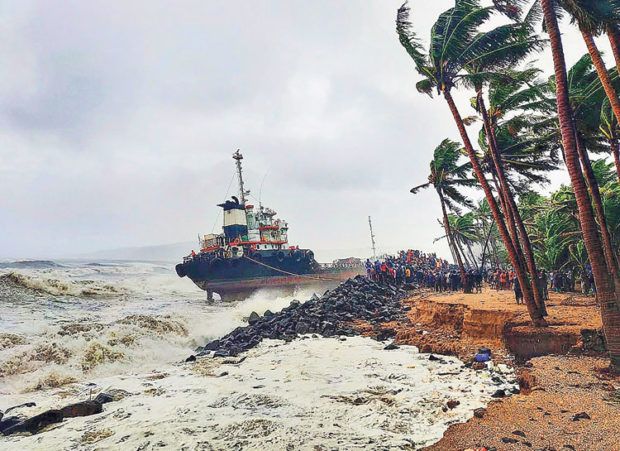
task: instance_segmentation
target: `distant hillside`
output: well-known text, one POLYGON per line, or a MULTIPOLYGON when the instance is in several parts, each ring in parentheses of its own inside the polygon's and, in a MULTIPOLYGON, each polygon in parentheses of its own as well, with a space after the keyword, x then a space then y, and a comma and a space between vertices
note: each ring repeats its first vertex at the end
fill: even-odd
POLYGON ((192 242, 185 242, 161 245, 120 248, 96 251, 80 255, 79 258, 91 258, 105 260, 128 260, 151 261, 164 261, 175 262, 180 261, 183 256, 189 254, 192 249, 198 250, 196 241, 192 242))

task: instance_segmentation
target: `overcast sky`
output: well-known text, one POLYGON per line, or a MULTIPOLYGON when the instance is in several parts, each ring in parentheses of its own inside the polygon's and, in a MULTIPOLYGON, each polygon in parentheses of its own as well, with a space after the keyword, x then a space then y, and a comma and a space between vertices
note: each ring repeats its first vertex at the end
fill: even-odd
MULTIPOLYGON (((100 249, 191 241, 199 234, 220 230, 217 202, 223 201, 234 170, 231 154, 239 147, 244 155, 246 183, 257 198, 263 177, 262 200, 290 223, 290 243, 315 249, 322 261, 335 254, 369 252, 368 214, 372 216, 379 249, 418 248, 448 255, 446 244, 431 242, 441 234, 439 204, 432 190, 412 196, 408 189, 425 181, 433 149, 444 137, 459 138, 444 101, 417 94, 414 84, 418 79, 394 32, 394 19, 401 0, 262 1, 166 0, 131 1, 0 0, 0 258, 51 258, 81 254, 100 249)), ((453 0, 411 1, 414 28, 426 39, 438 14, 453 5, 453 0)), ((587 51, 578 34, 568 23, 563 23, 569 64, 587 51)), ((463 115, 473 114, 466 93, 458 97, 463 115)), ((543 53, 538 66, 550 70, 550 53, 543 53)), ((553 179, 565 180, 563 171, 553 179)))

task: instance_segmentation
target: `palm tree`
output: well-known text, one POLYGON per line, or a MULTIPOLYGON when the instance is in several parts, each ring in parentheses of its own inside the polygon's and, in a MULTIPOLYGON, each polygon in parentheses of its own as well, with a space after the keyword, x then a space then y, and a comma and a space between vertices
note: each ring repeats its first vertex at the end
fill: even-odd
POLYGON ((610 150, 614 158, 617 179, 620 183, 620 121, 618 121, 612 111, 607 98, 602 104, 601 109, 599 127, 601 132, 609 142, 610 150))
POLYGON ((458 191, 459 187, 471 186, 475 185, 475 180, 468 177, 468 173, 471 168, 470 163, 460 163, 461 152, 459 144, 448 139, 444 139, 434 150, 434 157, 430 164, 430 172, 427 183, 412 188, 410 192, 414 194, 425 188, 432 186, 436 191, 440 200, 443 216, 443 224, 450 247, 457 261, 460 270, 463 286, 465 282, 465 272, 461 255, 451 228, 446 206, 452 210, 457 210, 457 205, 472 206, 471 201, 464 196, 458 191))
MULTIPOLYGON (((499 182, 498 193, 503 201, 502 203, 516 251, 523 249, 525 258, 524 262, 533 278, 537 279, 538 272, 530 240, 520 215, 506 175, 501 153, 496 134, 497 126, 497 117, 492 123, 485 105, 481 83, 477 81, 476 86, 477 95, 475 105, 482 117, 484 126, 483 130, 485 134, 493 164, 492 169, 499 182), (521 237, 521 244, 519 240, 519 233, 521 237)), ((532 70, 519 75, 512 80, 513 91, 509 94, 503 96, 503 100, 510 102, 516 97, 529 101, 536 99, 539 94, 534 88, 528 86, 522 94, 518 89, 520 80, 531 80, 532 70)), ((537 283, 533 283, 532 288, 535 301, 539 309, 545 313, 544 299, 537 283)), ((524 38, 523 41, 533 46, 538 46, 539 40, 532 38, 524 38)), ((470 73, 477 75, 481 69, 486 70, 480 65, 475 68, 469 68, 470 73)), ((493 108, 499 113, 506 114, 505 108, 497 104, 493 108)), ((518 34, 523 32, 520 28, 516 28, 518 34)), ((497 100, 497 96, 491 98, 497 100)), ((502 79, 507 78, 502 75, 502 79)))
POLYGON ((463 78, 462 72, 465 67, 475 65, 476 61, 483 59, 489 60, 506 52, 507 48, 497 45, 495 29, 484 33, 479 33, 480 26, 489 20, 493 8, 482 8, 477 0, 457 0, 455 6, 441 14, 432 29, 430 49, 426 53, 412 30, 408 19, 409 9, 406 2, 399 8, 396 23, 396 29, 400 42, 414 62, 417 72, 424 78, 416 84, 418 91, 429 94, 435 89, 442 95, 448 104, 477 178, 481 185, 501 235, 523 291, 528 312, 535 326, 545 326, 546 322, 532 295, 530 283, 525 272, 519 263, 516 251, 499 208, 480 164, 478 156, 469 138, 464 122, 454 101, 451 91, 463 78))
POLYGON ((469 254, 470 267, 473 268, 479 269, 478 263, 471 246, 477 242, 478 238, 475 222, 474 213, 470 211, 462 215, 450 215, 449 220, 451 224, 452 231, 454 238, 464 255, 466 254, 463 247, 466 247, 469 254))
POLYGON ((620 73, 620 25, 609 22, 606 25, 606 31, 609 38, 613 54, 615 59, 617 71, 620 73))
POLYGON ((600 226, 603 250, 607 269, 613 277, 618 277, 618 269, 605 216, 598 183, 594 174, 588 152, 588 148, 595 150, 601 150, 601 130, 599 125, 601 105, 607 100, 604 95, 600 80, 588 55, 584 55, 568 72, 568 90, 575 123, 577 149, 587 185, 590 192, 595 214, 600 226))
POLYGON ((587 47, 588 51, 616 117, 620 122, 620 100, 617 93, 612 84, 611 78, 594 40, 594 36, 603 32, 606 28, 606 22, 614 23, 616 24, 620 22, 620 0, 559 0, 562 7, 569 12, 573 21, 577 23, 587 47))
POLYGON ((547 30, 550 39, 556 80, 557 107, 567 168, 570 176, 578 206, 581 226, 597 289, 597 294, 601 309, 604 330, 613 367, 620 368, 620 362, 620 307, 613 280, 607 269, 597 228, 580 165, 576 140, 576 132, 572 117, 565 61, 561 36, 555 9, 555 0, 540 0, 547 30))

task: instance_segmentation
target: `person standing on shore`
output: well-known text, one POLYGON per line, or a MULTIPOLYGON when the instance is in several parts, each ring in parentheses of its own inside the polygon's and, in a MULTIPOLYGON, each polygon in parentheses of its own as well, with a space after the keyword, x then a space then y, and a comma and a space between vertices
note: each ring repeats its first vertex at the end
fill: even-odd
POLYGON ((514 289, 516 301, 517 304, 523 304, 523 295, 518 279, 514 279, 514 289))
POLYGON ((539 277, 540 282, 540 286, 543 298, 543 300, 549 300, 548 293, 548 283, 547 274, 545 270, 543 269, 540 273, 540 279, 539 277))
POLYGON ((381 263, 380 270, 380 274, 381 283, 383 284, 387 283, 388 278, 387 269, 387 265, 385 261, 381 263))

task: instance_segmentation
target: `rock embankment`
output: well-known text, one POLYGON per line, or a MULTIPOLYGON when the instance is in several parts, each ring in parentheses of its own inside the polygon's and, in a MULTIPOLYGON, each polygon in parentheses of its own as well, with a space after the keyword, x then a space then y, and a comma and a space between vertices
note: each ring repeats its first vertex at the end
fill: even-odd
POLYGON ((322 297, 315 296, 306 302, 292 301, 290 306, 275 314, 268 311, 262 316, 253 313, 250 317, 250 325, 237 328, 227 335, 196 350, 201 356, 213 351, 215 356, 233 356, 256 346, 264 339, 278 339, 291 340, 299 335, 313 333, 327 337, 341 335, 348 336, 359 335, 358 331, 352 326, 351 322, 360 319, 376 325, 393 321, 408 321, 406 314, 407 307, 399 301, 407 295, 405 291, 395 286, 378 284, 361 276, 357 276, 343 283, 333 290, 328 290, 322 297))

